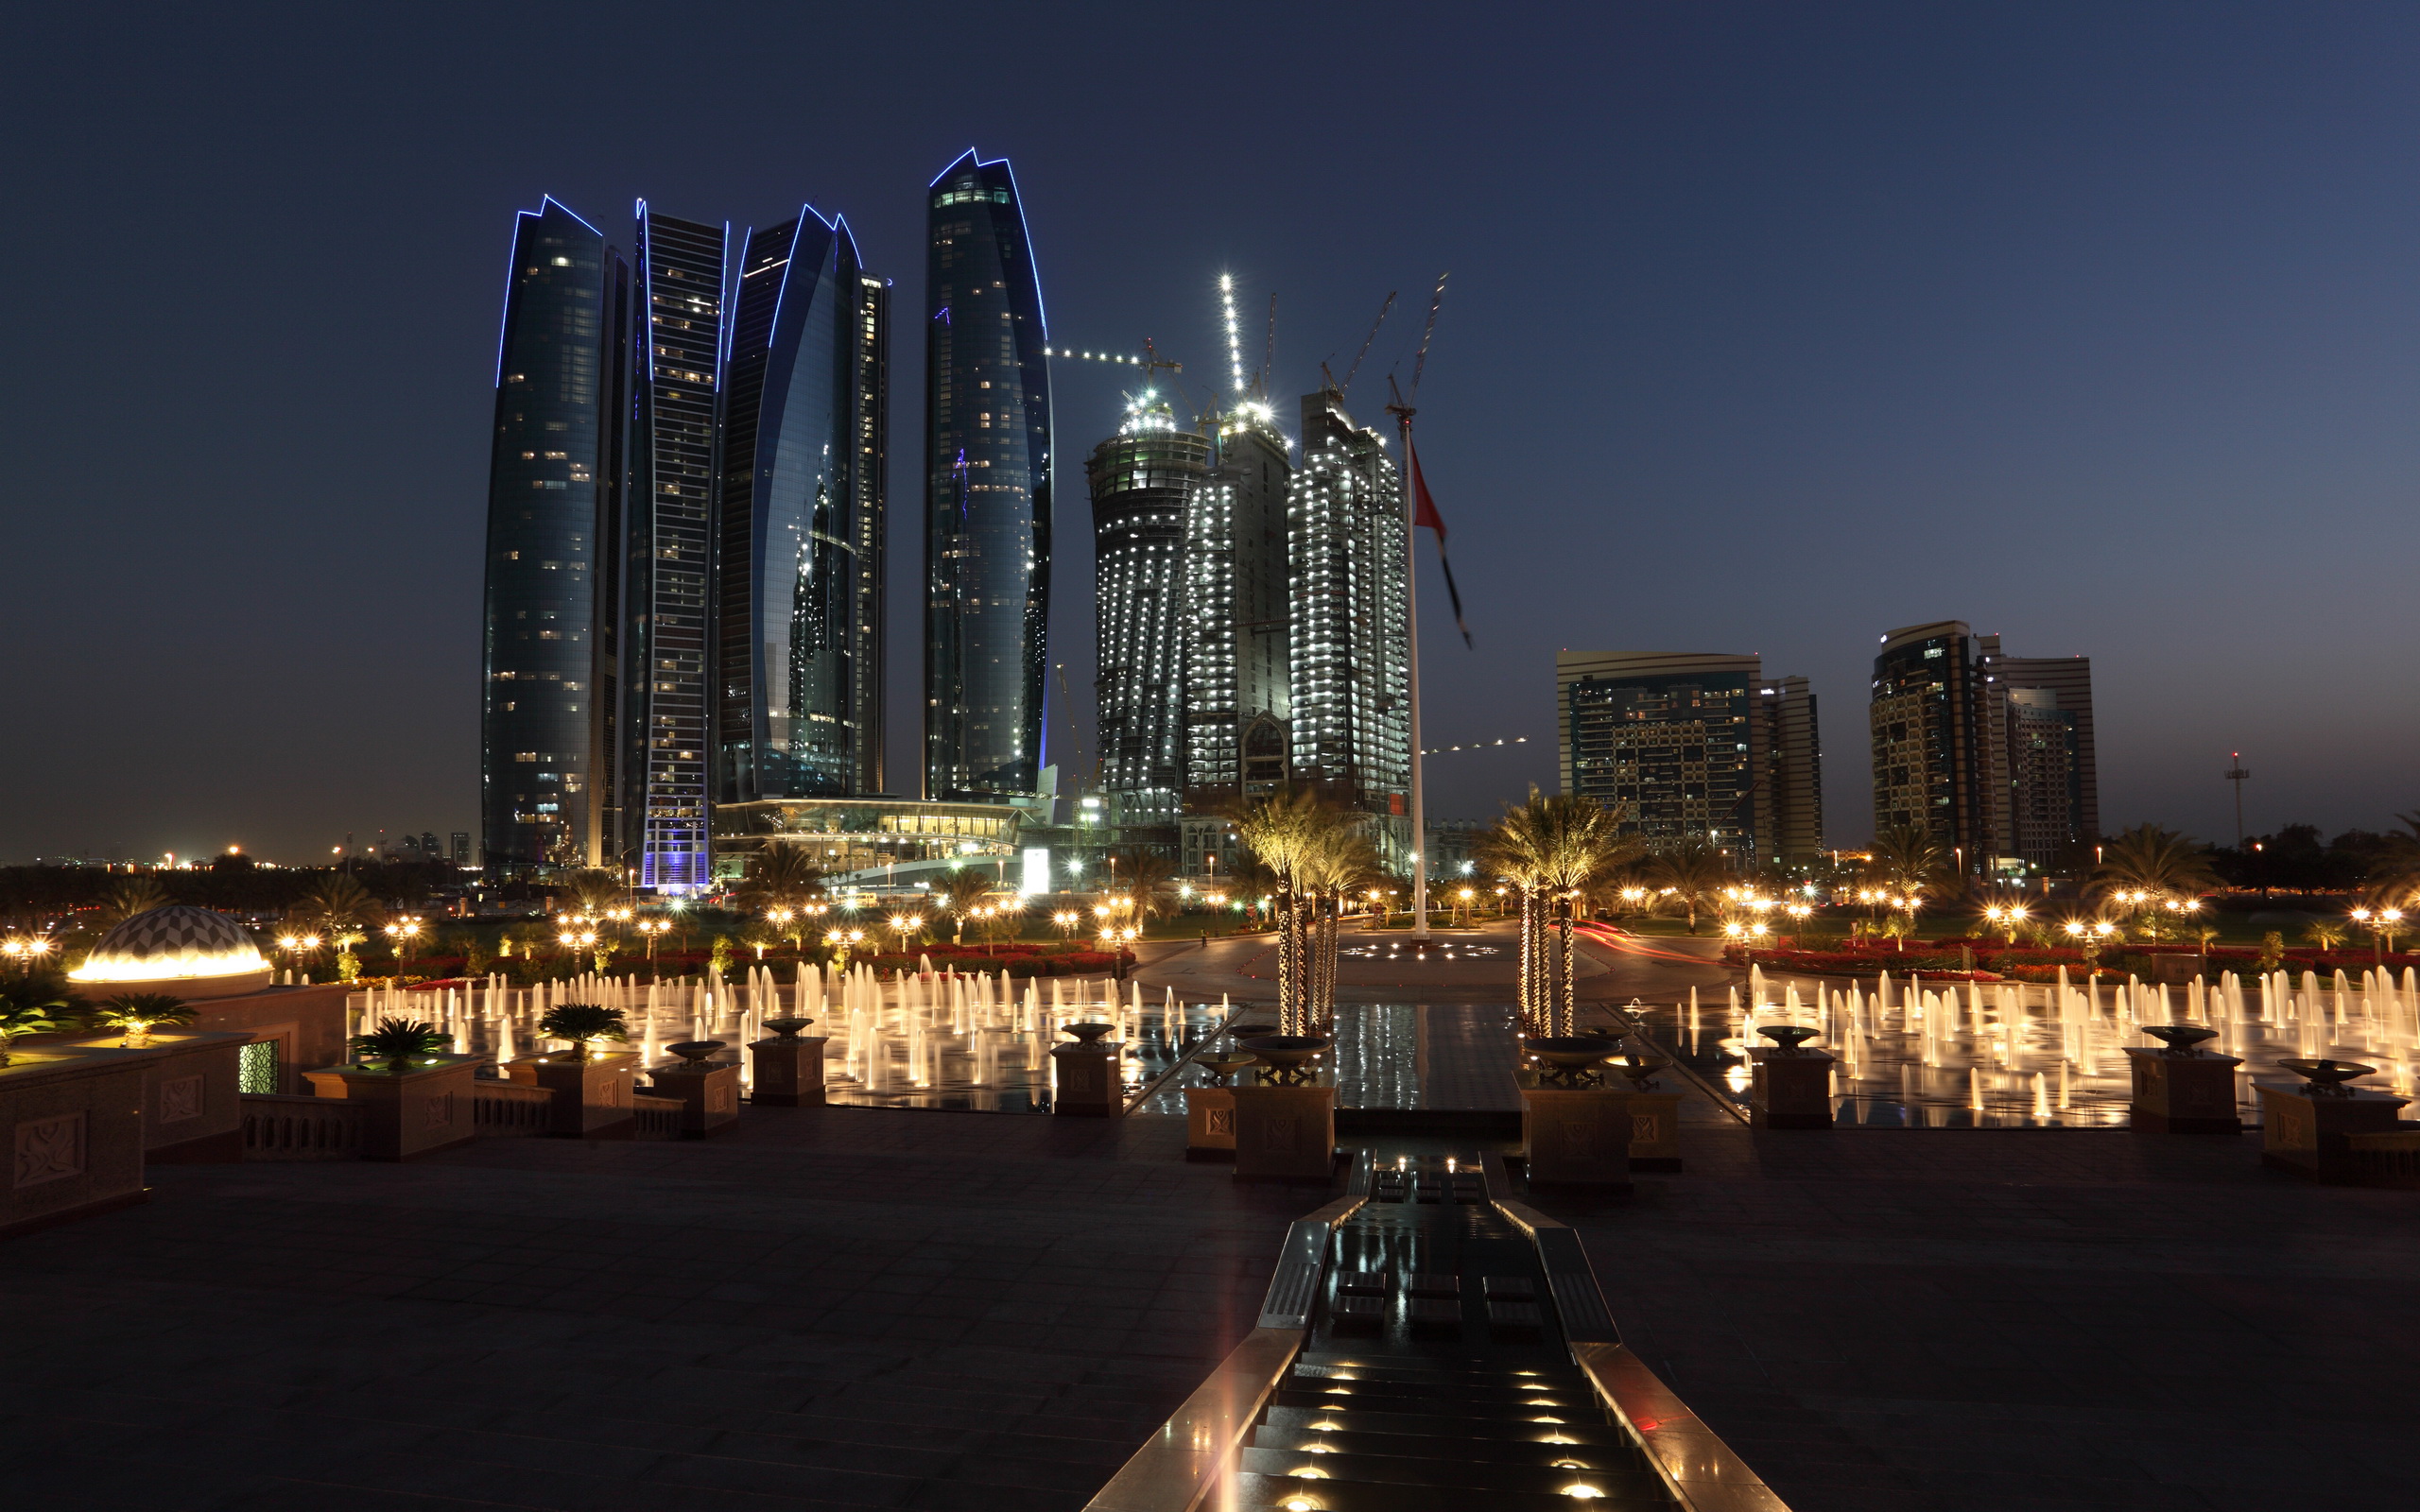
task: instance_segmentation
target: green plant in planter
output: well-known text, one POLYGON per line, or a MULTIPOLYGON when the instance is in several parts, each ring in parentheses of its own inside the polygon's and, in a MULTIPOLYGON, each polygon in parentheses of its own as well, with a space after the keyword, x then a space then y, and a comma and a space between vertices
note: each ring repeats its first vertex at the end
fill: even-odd
POLYGON ((384 1017, 373 1031, 352 1038, 351 1047, 373 1059, 384 1059, 392 1073, 401 1074, 410 1069, 411 1061, 443 1054, 450 1042, 449 1038, 429 1022, 384 1017))
POLYGON ((726 979, 733 964, 735 942, 730 936, 717 934, 714 939, 711 949, 709 967, 714 981, 720 982, 726 979))
POLYGON ((178 997, 163 993, 136 992, 114 995, 92 1009, 91 1020, 97 1026, 122 1030, 124 1048, 143 1048, 148 1046, 151 1030, 163 1024, 189 1024, 198 1018, 198 1010, 178 997))
POLYGON ((60 1014, 76 1006, 78 999, 67 989, 63 979, 55 972, 34 971, 0 981, 0 1067, 10 1063, 10 1046, 16 1038, 30 1034, 47 1032, 60 1028, 60 1014))
POLYGON ((543 1036, 573 1041, 582 1059, 594 1057, 594 1042, 608 1040, 624 1042, 628 1037, 622 1011, 592 1004, 566 1003, 556 1006, 541 1019, 538 1029, 543 1036))

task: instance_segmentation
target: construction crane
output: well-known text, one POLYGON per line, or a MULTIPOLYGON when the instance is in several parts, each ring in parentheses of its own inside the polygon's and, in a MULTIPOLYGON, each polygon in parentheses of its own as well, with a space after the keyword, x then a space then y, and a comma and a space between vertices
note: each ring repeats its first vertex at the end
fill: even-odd
POLYGON ((1339 385, 1325 361, 1321 366, 1329 388, 1336 392, 1340 401, 1344 397, 1397 298, 1397 291, 1390 291, 1386 297, 1381 308, 1342 383, 1339 385))

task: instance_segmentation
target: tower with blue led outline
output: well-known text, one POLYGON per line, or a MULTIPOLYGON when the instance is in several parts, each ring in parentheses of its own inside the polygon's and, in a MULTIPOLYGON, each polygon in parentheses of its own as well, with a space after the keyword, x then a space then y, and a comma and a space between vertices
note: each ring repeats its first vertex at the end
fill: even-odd
POLYGON ((929 184, 926 285, 925 619, 924 796, 934 800, 1032 801, 1042 778, 1051 539, 1051 414, 1043 305, 1026 222, 1011 166, 1005 159, 984 162, 971 149, 929 184))

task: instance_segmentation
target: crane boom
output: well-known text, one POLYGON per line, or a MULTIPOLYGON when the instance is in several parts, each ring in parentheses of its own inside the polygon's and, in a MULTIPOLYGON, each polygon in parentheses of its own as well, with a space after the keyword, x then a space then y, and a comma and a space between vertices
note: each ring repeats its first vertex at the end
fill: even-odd
POLYGON ((1375 337, 1396 301, 1397 291, 1390 291, 1351 368, 1338 389, 1340 399, 1347 391, 1374 341, 1375 337))

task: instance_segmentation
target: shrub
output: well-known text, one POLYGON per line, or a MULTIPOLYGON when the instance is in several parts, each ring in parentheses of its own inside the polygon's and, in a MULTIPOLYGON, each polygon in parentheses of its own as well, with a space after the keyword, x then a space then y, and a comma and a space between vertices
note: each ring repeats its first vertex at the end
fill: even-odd
POLYGON ((538 1025, 539 1032, 546 1037, 572 1041, 580 1057, 586 1059, 593 1055, 593 1042, 605 1040, 623 1041, 627 1040, 627 1030, 622 1011, 592 1004, 568 1003, 557 1006, 543 1017, 538 1025))
POLYGON ((389 1071, 400 1074, 409 1069, 412 1059, 428 1057, 443 1053, 450 1040, 429 1022, 384 1017, 373 1031, 352 1038, 351 1047, 370 1057, 387 1061, 389 1071))

